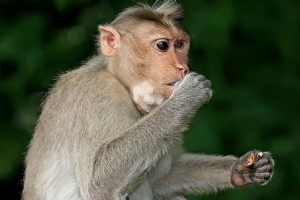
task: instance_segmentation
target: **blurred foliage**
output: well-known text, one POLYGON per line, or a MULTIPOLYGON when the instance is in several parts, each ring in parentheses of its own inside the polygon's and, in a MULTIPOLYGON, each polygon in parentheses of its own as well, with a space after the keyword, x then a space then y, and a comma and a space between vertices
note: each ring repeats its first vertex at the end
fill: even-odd
MULTIPOLYGON (((190 197, 189 200, 204 199, 235 199, 252 200, 256 199, 293 200, 300 198, 300 174, 300 102, 300 1, 296 0, 242 0, 181 0, 185 10, 185 26, 192 38, 190 61, 191 69, 200 72, 213 81, 214 98, 201 109, 185 138, 185 148, 191 152, 241 155, 251 149, 259 149, 271 151, 276 162, 274 179, 266 187, 252 186, 237 190, 227 191, 202 197, 190 197)), ((26 0, 0 0, 0 7, 0 142, 0 188, 2 195, 8 195, 12 199, 18 199, 22 186, 23 161, 25 152, 40 111, 40 105, 45 94, 59 73, 77 67, 96 52, 97 25, 110 22, 122 9, 134 4, 134 1, 104 0, 54 0, 50 1, 26 0)))

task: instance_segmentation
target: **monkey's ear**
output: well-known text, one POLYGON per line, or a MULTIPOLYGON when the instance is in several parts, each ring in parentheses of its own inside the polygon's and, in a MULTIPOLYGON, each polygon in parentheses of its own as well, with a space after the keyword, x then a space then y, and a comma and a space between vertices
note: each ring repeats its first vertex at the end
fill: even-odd
POLYGON ((117 30, 110 26, 99 26, 98 29, 100 33, 100 45, 102 53, 106 56, 111 56, 109 57, 115 56, 117 52, 117 48, 119 47, 120 43, 120 35, 117 30))

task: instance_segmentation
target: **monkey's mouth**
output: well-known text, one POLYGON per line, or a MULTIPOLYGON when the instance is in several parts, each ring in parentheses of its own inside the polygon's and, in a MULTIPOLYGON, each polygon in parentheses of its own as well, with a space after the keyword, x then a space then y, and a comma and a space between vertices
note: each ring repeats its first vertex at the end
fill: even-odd
POLYGON ((176 81, 174 82, 164 84, 168 86, 173 86, 178 82, 180 81, 176 81))
POLYGON ((174 82, 172 83, 164 84, 168 86, 173 86, 178 82, 174 82))

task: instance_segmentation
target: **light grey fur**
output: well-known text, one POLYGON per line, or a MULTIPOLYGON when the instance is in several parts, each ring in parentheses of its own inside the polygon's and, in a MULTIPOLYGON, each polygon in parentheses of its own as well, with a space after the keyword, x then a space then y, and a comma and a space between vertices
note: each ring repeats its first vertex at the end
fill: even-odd
POLYGON ((198 107, 209 100, 211 96, 210 83, 201 75, 192 72, 184 78, 182 82, 178 84, 172 96, 149 114, 143 117, 135 107, 127 90, 118 80, 101 65, 102 59, 97 57, 81 68, 62 75, 46 99, 39 121, 26 158, 26 171, 23 198, 32 200, 39 199, 122 199, 129 194, 135 196, 134 191, 140 183, 146 187, 140 189, 148 192, 150 196, 155 196, 151 185, 157 185, 156 181, 164 178, 171 170, 171 165, 177 161, 182 152, 181 145, 181 134, 186 128, 189 121, 196 112, 198 107))
MULTIPOLYGON (((211 98, 212 94, 209 81, 203 76, 193 72, 185 76, 183 80, 177 83, 171 96, 148 114, 144 116, 139 111, 134 104, 129 91, 107 67, 107 60, 104 56, 98 55, 81 67, 77 69, 61 75, 47 96, 26 156, 26 167, 22 200, 124 200, 129 198, 133 200, 185 200, 184 194, 204 194, 227 188, 233 188, 232 180, 246 180, 245 183, 256 183, 265 184, 272 175, 271 170, 273 166, 268 153, 257 166, 258 170, 244 174, 243 170, 239 170, 249 153, 240 159, 233 156, 220 156, 185 154, 181 146, 182 142, 182 134, 199 108, 211 98)), ((156 7, 158 13, 164 12, 169 13, 173 8, 176 19, 180 16, 179 7, 170 1, 156 7)), ((140 12, 142 8, 133 8, 140 12)))
POLYGON ((210 83, 201 75, 190 73, 176 87, 172 96, 149 114, 143 117, 135 107, 128 92, 116 78, 101 65, 101 57, 96 57, 83 67, 65 74, 61 76, 48 96, 31 142, 26 159, 27 164, 23 195, 23 200, 54 200, 125 199, 128 194, 132 200, 145 199, 184 199, 181 194, 203 194, 233 187, 230 179, 231 169, 238 159, 232 156, 217 156, 184 154, 181 146, 182 140, 182 133, 199 107, 210 99, 211 95, 210 83))

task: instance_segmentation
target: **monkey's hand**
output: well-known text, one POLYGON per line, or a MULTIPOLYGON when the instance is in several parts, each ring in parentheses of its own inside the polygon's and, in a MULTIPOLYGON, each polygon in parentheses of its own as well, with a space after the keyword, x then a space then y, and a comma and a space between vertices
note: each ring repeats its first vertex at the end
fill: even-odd
POLYGON ((271 157, 270 153, 266 152, 254 151, 250 151, 240 158, 235 164, 232 169, 231 178, 231 180, 232 184, 239 187, 244 186, 250 184, 258 184, 263 185, 267 184, 272 177, 274 169, 274 162, 272 158, 271 157))
POLYGON ((176 110, 182 110, 184 114, 183 118, 192 116, 196 113, 197 109, 205 103, 209 101, 212 96, 211 83, 210 81, 206 79, 203 75, 200 75, 194 72, 192 72, 185 76, 183 80, 175 84, 173 93, 170 98, 171 99, 175 100, 176 104, 174 105, 176 110))

